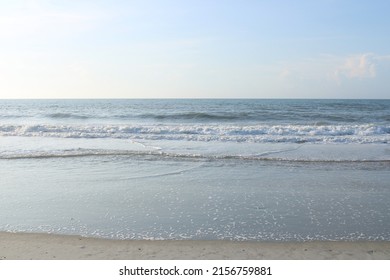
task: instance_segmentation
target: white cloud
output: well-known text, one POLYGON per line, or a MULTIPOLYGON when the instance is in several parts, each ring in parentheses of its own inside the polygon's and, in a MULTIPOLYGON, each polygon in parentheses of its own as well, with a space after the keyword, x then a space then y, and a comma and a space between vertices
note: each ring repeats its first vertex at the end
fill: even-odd
MULTIPOLYGON (((353 98, 367 97, 372 98, 381 98, 388 97, 389 88, 388 81, 390 78, 390 55, 380 55, 373 53, 364 53, 360 54, 352 54, 343 56, 330 54, 324 54, 314 57, 297 60, 285 61, 273 64, 268 66, 267 71, 272 74, 268 80, 271 88, 277 89, 284 95, 290 93, 296 97, 298 93, 304 98, 312 96, 326 96, 329 98, 338 98, 342 97, 353 98)), ((262 84, 268 83, 265 79, 262 84)))
POLYGON ((336 77, 343 76, 349 78, 376 78, 376 68, 378 60, 378 57, 371 53, 362 54, 354 55, 347 57, 342 65, 336 69, 335 73, 336 77))
POLYGON ((365 53, 363 54, 353 54, 345 56, 328 55, 321 55, 317 57, 308 59, 304 59, 297 61, 286 61, 278 65, 278 75, 281 79, 288 80, 296 80, 307 81, 311 80, 336 82, 339 85, 343 80, 366 79, 373 79, 384 73, 389 65, 390 59, 390 55, 385 55, 381 56, 373 53, 365 53))

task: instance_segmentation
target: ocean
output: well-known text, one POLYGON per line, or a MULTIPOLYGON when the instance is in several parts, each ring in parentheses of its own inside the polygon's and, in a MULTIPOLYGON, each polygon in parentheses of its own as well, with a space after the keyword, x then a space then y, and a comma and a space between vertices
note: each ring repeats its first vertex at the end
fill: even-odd
POLYGON ((108 100, 0 100, 0 231, 68 234, 117 239, 204 239, 280 241, 332 240, 390 240, 390 100, 295 100, 204 99, 108 100))

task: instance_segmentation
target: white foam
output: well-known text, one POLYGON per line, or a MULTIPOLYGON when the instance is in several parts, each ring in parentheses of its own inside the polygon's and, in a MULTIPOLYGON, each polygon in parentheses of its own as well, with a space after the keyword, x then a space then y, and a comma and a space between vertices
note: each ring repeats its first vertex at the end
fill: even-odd
POLYGON ((370 124, 354 125, 324 125, 320 126, 312 125, 236 125, 147 125, 59 125, 36 124, 32 125, 0 125, 0 136, 48 137, 67 138, 103 138, 124 139, 147 140, 176 140, 209 142, 211 141, 234 142, 277 143, 302 143, 306 142, 313 143, 390 143, 390 126, 386 125, 374 125, 370 124))
POLYGON ((318 143, 314 145, 309 143, 300 144, 294 143, 267 143, 245 142, 227 142, 215 141, 211 142, 197 141, 167 140, 143 140, 139 142, 127 139, 99 138, 61 138, 39 137, 0 137, 0 159, 48 158, 84 157, 88 156, 101 157, 119 156, 134 157, 145 157, 156 160, 167 159, 187 159, 193 161, 234 159, 233 160, 291 161, 314 162, 318 161, 339 162, 390 162, 390 152, 388 145, 378 144, 360 144, 356 143, 340 144, 318 143))

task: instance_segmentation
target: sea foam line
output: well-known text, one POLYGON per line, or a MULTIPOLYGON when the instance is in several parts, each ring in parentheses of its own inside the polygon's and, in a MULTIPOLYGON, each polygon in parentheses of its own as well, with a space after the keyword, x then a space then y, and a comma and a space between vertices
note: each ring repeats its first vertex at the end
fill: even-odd
POLYGON ((303 143, 307 142, 316 143, 320 142, 327 143, 390 143, 390 126, 386 125, 375 125, 371 124, 353 125, 325 125, 321 126, 311 125, 208 125, 56 125, 39 124, 35 125, 0 125, 0 136, 45 137, 70 138, 107 138, 122 139, 145 140, 172 140, 201 141, 205 142, 212 141, 221 141, 269 143, 303 143))
MULTIPOLYGON (((75 149, 73 150, 56 151, 44 152, 40 151, 34 152, 30 152, 4 153, 0 154, 0 160, 40 159, 53 158, 95 157, 134 157, 161 160, 165 159, 198 160, 204 161, 227 160, 259 161, 276 162, 280 162, 315 163, 315 162, 322 163, 383 163, 388 164, 390 163, 390 159, 347 159, 343 158, 337 159, 315 158, 301 158, 279 157, 270 157, 269 154, 273 154, 275 151, 268 152, 256 155, 245 155, 225 154, 221 155, 205 154, 175 153, 171 152, 155 151, 112 150, 92 149, 75 149)), ((278 151, 281 152, 296 150, 300 147, 290 150, 278 151)))

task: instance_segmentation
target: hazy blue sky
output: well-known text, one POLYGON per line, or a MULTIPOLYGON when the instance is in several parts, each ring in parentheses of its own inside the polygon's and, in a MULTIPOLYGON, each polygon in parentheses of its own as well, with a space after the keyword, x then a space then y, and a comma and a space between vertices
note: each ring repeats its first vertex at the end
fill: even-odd
POLYGON ((292 1, 270 0, 167 0, 55 1, 14 1, 0 0, 0 98, 176 98, 180 97, 207 98, 390 98, 390 1, 382 0, 359 1, 325 0, 292 1))

